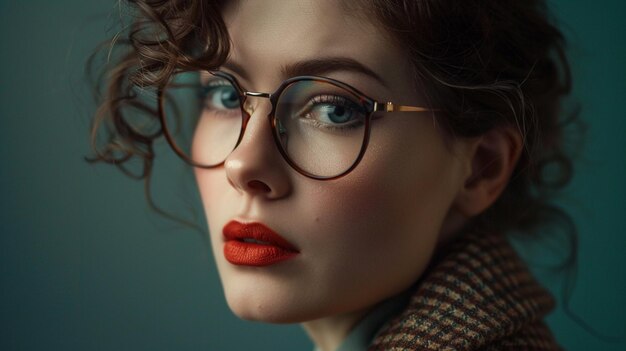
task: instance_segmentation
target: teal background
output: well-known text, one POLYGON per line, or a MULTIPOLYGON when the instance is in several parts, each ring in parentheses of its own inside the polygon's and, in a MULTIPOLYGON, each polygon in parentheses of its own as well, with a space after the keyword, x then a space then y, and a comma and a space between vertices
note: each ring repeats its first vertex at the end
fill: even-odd
MULTIPOLYGON (((114 25, 119 14, 114 1, 0 1, 0 350, 310 350, 311 344, 299 326, 275 326, 240 321, 227 310, 207 243, 198 234, 149 212, 144 199, 142 185, 107 165, 88 166, 81 158, 89 153, 88 130, 92 107, 83 73, 84 60, 99 41, 115 34, 114 25)), ((616 0, 597 2, 561 0, 550 2, 571 44, 570 51, 575 80, 574 95, 583 106, 582 117, 589 125, 586 144, 571 186, 560 201, 573 215, 580 231, 578 280, 570 302, 574 311, 597 331, 623 340, 612 343, 593 337, 558 308, 548 320, 559 341, 569 350, 626 350, 626 311, 625 236, 626 120, 623 104, 626 99, 626 2, 616 0)), ((176 158, 162 154, 156 165, 157 201, 174 210, 200 209, 192 178, 176 158)), ((561 280, 536 270, 545 284, 559 297, 561 280)))

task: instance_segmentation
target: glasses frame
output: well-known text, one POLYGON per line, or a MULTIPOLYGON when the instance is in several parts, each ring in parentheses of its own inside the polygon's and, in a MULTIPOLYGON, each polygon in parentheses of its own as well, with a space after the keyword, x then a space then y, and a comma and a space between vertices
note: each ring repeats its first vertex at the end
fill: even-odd
MULTIPOLYGON (((238 90, 242 120, 238 139, 231 153, 238 147, 242 139, 251 115, 245 108, 246 100, 249 97, 269 98, 272 108, 267 117, 272 130, 273 139, 284 160, 297 172, 309 178, 317 180, 332 180, 340 178, 348 174, 358 166, 362 159, 369 143, 372 115, 377 112, 435 112, 435 109, 417 106, 397 105, 392 102, 379 102, 346 83, 331 78, 316 76, 296 76, 283 81, 275 91, 271 93, 247 91, 243 89, 235 77, 228 73, 221 71, 214 71, 208 70, 204 72, 227 80, 238 90), (318 176, 303 169, 291 160, 280 141, 280 137, 276 122, 275 112, 277 104, 284 90, 292 84, 300 81, 316 81, 330 84, 342 89, 346 90, 356 96, 366 112, 364 138, 358 156, 350 167, 339 174, 332 176, 318 176)), ((164 107, 164 93, 167 87, 167 82, 158 88, 157 94, 159 119, 166 139, 168 143, 179 157, 192 166, 207 169, 219 167, 225 163, 227 156, 220 163, 213 165, 206 165, 195 162, 177 145, 169 131, 165 118, 164 107)), ((177 71, 173 75, 183 73, 192 71, 177 71)))

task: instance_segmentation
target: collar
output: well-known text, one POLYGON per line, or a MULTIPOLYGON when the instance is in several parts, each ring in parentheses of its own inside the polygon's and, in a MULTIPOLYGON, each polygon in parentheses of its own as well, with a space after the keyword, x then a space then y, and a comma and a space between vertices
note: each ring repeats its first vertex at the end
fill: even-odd
POLYGON ((483 347, 495 341, 518 333, 523 327, 538 323, 554 306, 553 297, 535 281, 504 235, 468 232, 442 251, 417 283, 407 306, 401 313, 386 323, 372 342, 369 350, 432 349, 469 350, 483 347))

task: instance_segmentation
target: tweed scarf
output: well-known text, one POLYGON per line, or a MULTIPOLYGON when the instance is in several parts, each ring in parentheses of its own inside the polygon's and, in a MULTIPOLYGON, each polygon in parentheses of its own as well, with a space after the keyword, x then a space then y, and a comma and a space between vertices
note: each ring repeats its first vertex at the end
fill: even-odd
POLYGON ((407 306, 402 312, 384 325, 370 345, 369 350, 512 350, 561 350, 550 332, 541 319, 554 307, 553 297, 535 281, 504 235, 468 233, 447 248, 444 254, 439 256, 418 282, 407 306))

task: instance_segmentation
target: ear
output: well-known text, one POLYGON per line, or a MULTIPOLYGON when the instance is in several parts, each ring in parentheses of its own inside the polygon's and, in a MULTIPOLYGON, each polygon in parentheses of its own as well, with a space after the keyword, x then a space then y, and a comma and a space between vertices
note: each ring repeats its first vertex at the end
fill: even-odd
POLYGON ((464 185, 459 191, 455 200, 455 207, 464 217, 468 218, 478 215, 494 203, 505 188, 516 165, 521 153, 523 145, 522 138, 519 131, 512 127, 502 127, 492 129, 474 141, 470 150, 471 173, 466 179, 464 185))

